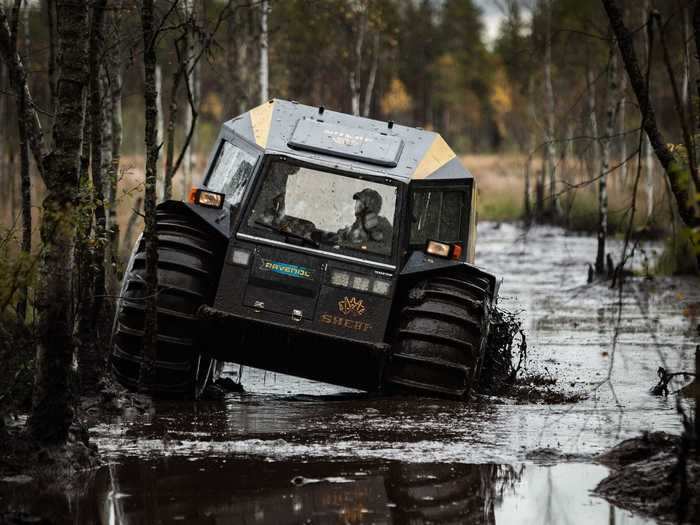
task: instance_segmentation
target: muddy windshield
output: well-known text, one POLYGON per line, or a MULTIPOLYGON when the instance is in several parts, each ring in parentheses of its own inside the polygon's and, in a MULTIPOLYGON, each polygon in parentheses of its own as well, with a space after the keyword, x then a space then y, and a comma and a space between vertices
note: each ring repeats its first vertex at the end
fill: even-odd
POLYGON ((310 246, 328 251, 352 252, 356 257, 359 251, 382 256, 391 255, 393 240, 393 226, 397 195, 397 186, 374 182, 282 162, 273 162, 264 177, 261 188, 248 218, 247 225, 256 230, 256 234, 293 244, 310 246))

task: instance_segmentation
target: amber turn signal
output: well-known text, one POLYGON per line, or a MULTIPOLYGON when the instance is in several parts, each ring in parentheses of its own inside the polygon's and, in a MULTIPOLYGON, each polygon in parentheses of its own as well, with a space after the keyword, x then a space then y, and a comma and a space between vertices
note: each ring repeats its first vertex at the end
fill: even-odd
POLYGON ((222 208, 224 203, 225 195, 223 194, 193 187, 189 193, 188 199, 190 203, 197 204, 205 207, 218 208, 222 208))
POLYGON ((463 248, 461 244, 457 243, 451 244, 432 240, 428 240, 426 244, 425 251, 427 253, 439 257, 455 259, 459 259, 461 257, 463 248))

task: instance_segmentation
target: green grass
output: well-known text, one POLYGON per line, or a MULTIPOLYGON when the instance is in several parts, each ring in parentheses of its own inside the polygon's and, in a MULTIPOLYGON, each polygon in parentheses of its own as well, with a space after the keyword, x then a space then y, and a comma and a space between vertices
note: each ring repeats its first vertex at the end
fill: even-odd
POLYGON ((480 196, 478 203, 478 214, 479 220, 501 222, 513 222, 522 219, 523 215, 523 205, 522 198, 518 198, 514 193, 496 194, 491 193, 487 196, 480 196))
POLYGON ((698 270, 692 244, 690 240, 690 234, 688 228, 684 228, 677 231, 675 235, 669 235, 664 244, 664 249, 656 264, 654 269, 656 274, 663 275, 697 274, 698 270))

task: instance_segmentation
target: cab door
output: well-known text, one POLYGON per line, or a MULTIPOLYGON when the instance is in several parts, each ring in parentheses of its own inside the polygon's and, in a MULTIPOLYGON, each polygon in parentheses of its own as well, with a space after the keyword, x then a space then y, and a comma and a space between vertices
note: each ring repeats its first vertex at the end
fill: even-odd
POLYGON ((409 240, 409 252, 422 251, 427 241, 432 240, 448 243, 461 243, 463 250, 461 259, 473 264, 476 233, 476 194, 474 186, 474 179, 462 179, 447 184, 428 180, 411 181, 408 218, 409 240))

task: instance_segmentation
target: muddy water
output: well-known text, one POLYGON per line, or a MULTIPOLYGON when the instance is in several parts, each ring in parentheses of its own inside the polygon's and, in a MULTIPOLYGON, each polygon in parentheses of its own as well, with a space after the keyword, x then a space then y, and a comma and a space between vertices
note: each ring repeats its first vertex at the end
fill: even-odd
MULTIPOLYGON (((620 440, 647 430, 679 430, 674 399, 649 396, 659 365, 674 371, 691 367, 700 310, 700 281, 694 279, 629 280, 621 295, 603 285, 586 285, 587 265, 595 255, 595 240, 546 227, 524 231, 513 226, 485 224, 480 229, 478 264, 502 276, 501 305, 522 312, 528 336, 530 371, 553 375, 562 390, 588 395, 584 401, 563 405, 517 404, 500 400, 467 404, 443 400, 387 398, 250 369, 242 371, 246 394, 228 394, 224 401, 191 403, 157 403, 152 413, 142 416, 126 412, 122 418, 95 423, 91 434, 110 465, 89 476, 69 494, 61 494, 37 505, 33 483, 0 482, 0 507, 22 508, 32 513, 50 512, 59 521, 83 523, 217 522, 240 523, 421 523, 426 522, 531 523, 644 523, 643 519, 611 506, 589 493, 608 470, 590 462, 590 457, 620 440)), ((659 247, 648 243, 632 263, 640 271, 659 247)), ((611 253, 618 258, 621 242, 612 242, 611 253)))

